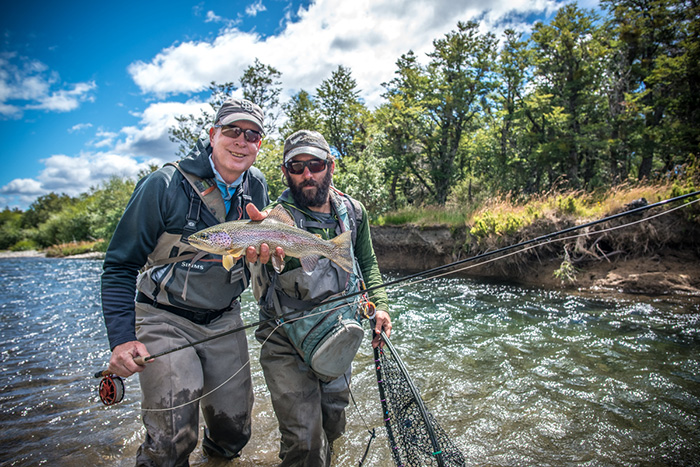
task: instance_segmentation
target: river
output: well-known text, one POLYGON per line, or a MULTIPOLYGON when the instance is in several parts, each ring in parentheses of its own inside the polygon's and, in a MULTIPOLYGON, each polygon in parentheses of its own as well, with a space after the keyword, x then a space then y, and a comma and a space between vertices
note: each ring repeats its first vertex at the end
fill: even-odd
MULTIPOLYGON (((394 326, 392 340, 429 409, 472 466, 563 466, 700 465, 700 302, 697 298, 624 296, 589 297, 462 278, 438 278, 418 284, 397 286, 389 289, 394 326)), ((106 408, 98 399, 95 372, 104 368, 110 356, 99 302, 99 283, 102 261, 34 258, 0 260, 0 466, 76 465, 130 466, 144 433, 140 420, 140 393, 136 376, 126 379, 123 402, 106 408)), ((383 426, 371 348, 367 340, 355 360, 352 387, 355 403, 347 409, 348 431, 336 444, 337 466, 357 465, 365 450, 371 429, 377 429, 365 465, 392 466, 392 460, 383 426)), ((253 438, 241 458, 227 465, 275 466, 279 437, 257 357, 260 346, 248 333, 256 399, 253 438)), ((245 292, 243 313, 245 323, 258 320, 250 292, 245 292)), ((199 446, 191 457, 191 465, 225 465, 206 459, 199 446)))

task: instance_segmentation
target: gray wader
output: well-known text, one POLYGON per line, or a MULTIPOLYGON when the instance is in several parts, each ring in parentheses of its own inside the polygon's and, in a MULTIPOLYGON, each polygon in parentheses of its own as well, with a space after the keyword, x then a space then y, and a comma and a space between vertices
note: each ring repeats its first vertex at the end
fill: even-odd
MULTIPOLYGON (((237 332, 193 347, 160 357, 147 364, 145 370, 139 374, 142 391, 142 419, 147 431, 146 439, 137 452, 136 466, 187 466, 189 454, 195 449, 198 439, 200 406, 206 425, 202 446, 206 454, 229 458, 235 457, 250 439, 253 396, 246 336, 244 332, 237 332), (234 374, 236 376, 211 394, 198 401, 173 410, 157 411, 185 404, 217 388, 234 374)), ((240 304, 236 301, 233 308, 208 325, 199 325, 179 316, 142 303, 136 303, 136 330, 138 339, 154 354, 242 326, 240 304)))
POLYGON ((347 369, 345 375, 328 382, 322 382, 303 360, 287 337, 282 327, 275 329, 276 324, 272 322, 260 326, 256 332, 256 337, 261 344, 260 362, 262 366, 281 434, 280 452, 279 456, 282 461, 280 467, 302 466, 306 467, 329 466, 331 462, 331 444, 342 435, 345 429, 345 410, 349 402, 349 392, 348 385, 350 381, 351 367, 347 369))

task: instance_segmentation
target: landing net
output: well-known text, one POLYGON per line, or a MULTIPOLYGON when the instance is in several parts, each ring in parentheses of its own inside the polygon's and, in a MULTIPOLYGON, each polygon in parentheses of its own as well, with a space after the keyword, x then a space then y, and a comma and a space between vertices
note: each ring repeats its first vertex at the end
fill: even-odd
POLYGON ((392 453, 396 465, 401 467, 428 466, 466 466, 465 458, 426 408, 402 361, 388 338, 383 333, 384 349, 374 349, 377 377, 385 424, 392 453))

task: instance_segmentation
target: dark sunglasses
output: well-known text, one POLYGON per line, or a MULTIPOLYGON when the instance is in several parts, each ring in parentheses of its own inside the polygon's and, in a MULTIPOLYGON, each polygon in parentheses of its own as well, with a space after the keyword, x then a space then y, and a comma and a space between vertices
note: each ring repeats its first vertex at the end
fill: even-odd
POLYGON ((214 125, 215 128, 221 128, 221 133, 225 136, 236 139, 243 133, 246 141, 252 143, 256 143, 261 140, 262 134, 254 130, 247 129, 245 130, 237 126, 231 125, 214 125))
POLYGON ((303 174, 305 168, 308 168, 311 173, 317 173, 321 172, 326 169, 327 165, 327 160, 315 159, 311 159, 307 161, 290 161, 285 164, 284 165, 288 172, 295 175, 303 174))

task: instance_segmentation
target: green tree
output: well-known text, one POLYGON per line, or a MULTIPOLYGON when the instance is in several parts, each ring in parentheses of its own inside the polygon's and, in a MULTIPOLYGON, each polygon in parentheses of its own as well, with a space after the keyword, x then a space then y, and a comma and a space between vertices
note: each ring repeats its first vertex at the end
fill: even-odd
POLYGON ((281 74, 277 69, 268 65, 265 65, 256 58, 253 65, 247 68, 240 79, 244 98, 259 105, 262 109, 264 113, 264 127, 265 133, 269 135, 276 129, 280 111, 279 97, 282 89, 280 80, 281 74))
POLYGON ((287 119, 280 129, 280 136, 284 139, 293 133, 299 130, 306 129, 322 130, 321 125, 321 116, 319 111, 316 106, 312 96, 306 90, 301 90, 296 94, 286 103, 282 107, 287 119))
POLYGON ((599 31, 594 24, 598 18, 594 13, 581 10, 573 3, 560 8, 551 24, 536 23, 532 36, 534 47, 533 55, 537 82, 537 93, 550 96, 551 106, 561 108, 566 121, 563 131, 555 136, 557 144, 549 146, 551 150, 556 151, 555 158, 571 187, 579 188, 592 180, 597 169, 596 165, 601 149, 602 114, 605 110, 605 101, 601 92, 602 60, 604 50, 599 39, 599 31))
MULTIPOLYGON (((488 111, 490 97, 496 83, 492 72, 496 49, 496 40, 492 34, 479 34, 477 22, 459 22, 456 30, 433 42, 434 50, 427 55, 432 59, 425 68, 420 65, 412 52, 404 55, 398 62, 397 76, 388 86, 388 97, 403 96, 407 101, 406 109, 423 109, 417 121, 419 154, 414 158, 410 157, 407 166, 416 179, 430 195, 430 200, 439 204, 444 204, 451 188, 470 171, 470 162, 464 149, 463 139, 478 128, 479 115, 488 111)), ((397 157, 405 157, 409 153, 405 152, 397 157)), ((410 152, 415 155, 414 145, 410 152)))
POLYGON ((35 228, 49 219, 51 215, 75 203, 76 200, 65 194, 57 194, 52 192, 38 197, 29 207, 22 217, 22 228, 35 228))
POLYGON ((531 75, 530 54, 527 41, 522 41, 522 34, 509 29, 504 32, 503 44, 495 68, 499 80, 494 97, 494 112, 488 114, 487 120, 491 123, 484 126, 479 132, 485 134, 484 138, 476 137, 475 142, 486 147, 477 146, 474 150, 476 154, 485 154, 476 170, 496 188, 507 191, 525 188, 528 193, 535 190, 541 169, 534 163, 532 134, 542 136, 541 129, 537 123, 532 121, 533 115, 532 109, 526 107, 527 86, 531 75))
POLYGON ((5 250, 10 248, 22 239, 22 228, 21 230, 23 213, 18 209, 10 209, 7 206, 0 214, 0 250, 5 250))
MULTIPOLYGON (((105 250, 111 239, 118 223, 130 199, 136 184, 133 180, 126 178, 113 177, 98 186, 92 188, 86 206, 89 222, 90 238, 101 240, 101 248, 105 250)), ((152 172, 159 167, 151 166, 148 173, 152 172)), ((140 173, 139 178, 148 174, 140 173)))
MULTIPOLYGON (((677 0, 602 0, 601 4, 612 16, 610 23, 613 28, 620 52, 627 60, 631 83, 631 92, 626 96, 625 103, 632 113, 641 119, 638 142, 632 149, 640 155, 638 166, 638 179, 649 178, 656 163, 668 158, 668 151, 672 149, 668 139, 669 132, 664 130, 663 126, 668 116, 669 97, 673 95, 678 83, 653 78, 667 75, 666 71, 658 70, 665 65, 665 57, 675 57, 682 47, 679 41, 686 31, 687 22, 682 13, 692 4, 677 0)), ((691 97, 684 93, 686 98, 691 97)))
POLYGON ((364 139, 366 135, 364 125, 367 111, 360 97, 360 91, 348 68, 340 66, 332 73, 331 78, 324 80, 316 91, 315 101, 321 114, 322 129, 320 129, 330 146, 335 148, 340 156, 340 165, 344 165, 344 159, 348 157, 358 158, 364 146, 364 139))

